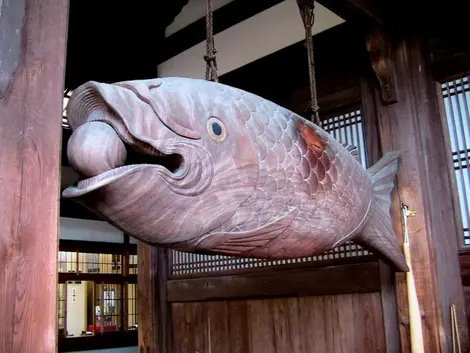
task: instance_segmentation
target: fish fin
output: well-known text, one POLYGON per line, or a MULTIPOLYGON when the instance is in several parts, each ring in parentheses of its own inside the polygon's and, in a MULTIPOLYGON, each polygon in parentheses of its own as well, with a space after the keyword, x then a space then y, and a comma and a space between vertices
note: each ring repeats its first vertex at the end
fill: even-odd
POLYGON ((256 248, 262 247, 272 240, 276 238, 280 235, 291 225, 294 218, 296 209, 292 209, 288 214, 265 225, 257 228, 246 231, 232 232, 218 232, 209 234, 197 242, 197 248, 203 250, 207 250, 214 253, 223 253, 229 255, 240 256, 256 248))
POLYGON ((391 193, 395 185, 395 178, 398 168, 399 152, 388 152, 380 160, 367 171, 373 183, 375 199, 370 208, 370 213, 362 232, 353 241, 369 249, 374 253, 381 256, 385 261, 400 272, 408 272, 409 270, 402 250, 399 246, 397 239, 394 233, 390 211, 392 203, 391 197, 391 193))
POLYGON ((346 143, 342 143, 343 147, 345 147, 356 160, 360 162, 361 161, 360 158, 358 147, 354 146, 355 145, 350 145, 346 143))

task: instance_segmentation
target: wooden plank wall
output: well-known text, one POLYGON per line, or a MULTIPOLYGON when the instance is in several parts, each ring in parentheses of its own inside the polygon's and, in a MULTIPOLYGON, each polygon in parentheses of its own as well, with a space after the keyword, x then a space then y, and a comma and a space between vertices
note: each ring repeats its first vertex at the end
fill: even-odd
POLYGON ((16 0, 0 2, 0 79, 10 83, 0 99, 0 296, 0 352, 11 353, 51 353, 57 351, 57 266, 60 177, 61 132, 63 89, 68 13, 68 0, 16 0), (16 60, 17 66, 11 78, 3 69, 16 60), (20 41, 18 55, 12 59, 7 53, 16 47, 15 41, 20 41), (18 22, 13 21, 15 14, 23 14, 18 22))
POLYGON ((370 293, 296 297, 268 299, 172 303, 173 353, 193 353, 197 352, 232 353, 332 353, 338 352, 359 353, 386 353, 380 293, 370 293))

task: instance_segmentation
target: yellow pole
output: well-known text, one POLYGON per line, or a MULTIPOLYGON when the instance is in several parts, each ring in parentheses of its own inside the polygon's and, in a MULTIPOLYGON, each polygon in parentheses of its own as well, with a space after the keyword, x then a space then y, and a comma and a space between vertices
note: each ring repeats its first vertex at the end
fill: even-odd
POLYGON ((403 205, 402 210, 403 220, 405 232, 403 247, 404 254, 409 270, 406 275, 408 302, 410 327, 411 353, 424 353, 424 345, 422 329, 421 312, 420 313, 418 298, 415 285, 413 270, 411 263, 410 248, 410 243, 407 218, 415 215, 415 211, 410 211, 407 206, 403 205))

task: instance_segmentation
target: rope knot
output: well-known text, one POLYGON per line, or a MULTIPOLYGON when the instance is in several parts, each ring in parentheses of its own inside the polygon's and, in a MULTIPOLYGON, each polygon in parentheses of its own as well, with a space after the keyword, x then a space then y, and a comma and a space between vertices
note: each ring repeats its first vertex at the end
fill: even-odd
POLYGON ((206 80, 218 82, 216 55, 217 51, 214 44, 213 24, 212 1, 210 0, 206 0, 206 55, 204 55, 204 59, 206 62, 206 80))
POLYGON ((214 49, 213 54, 207 54, 203 56, 205 57, 203 57, 206 62, 206 63, 210 64, 208 63, 215 62, 216 60, 216 55, 217 51, 215 50, 214 49))

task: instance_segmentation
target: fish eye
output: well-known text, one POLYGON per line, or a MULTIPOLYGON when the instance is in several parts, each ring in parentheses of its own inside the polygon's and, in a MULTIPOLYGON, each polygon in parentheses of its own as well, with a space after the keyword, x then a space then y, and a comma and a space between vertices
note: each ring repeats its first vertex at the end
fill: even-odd
POLYGON ((224 140, 226 136, 226 132, 225 125, 219 119, 215 117, 211 117, 208 121, 207 124, 207 128, 210 136, 214 139, 218 141, 220 141, 224 140))

